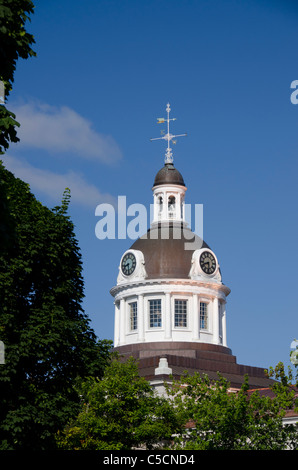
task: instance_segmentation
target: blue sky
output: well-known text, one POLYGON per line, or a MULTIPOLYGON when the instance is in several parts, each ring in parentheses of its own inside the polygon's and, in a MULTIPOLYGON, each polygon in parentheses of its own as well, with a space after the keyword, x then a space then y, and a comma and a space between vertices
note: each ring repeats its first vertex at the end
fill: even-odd
POLYGON ((231 288, 227 306, 228 345, 236 356, 238 363, 263 367, 275 366, 279 361, 289 364, 290 343, 298 337, 297 274, 297 233, 298 107, 291 103, 291 83, 298 78, 298 5, 288 0, 239 1, 159 0, 102 0, 85 2, 74 0, 44 0, 36 3, 35 12, 27 28, 35 37, 37 58, 18 62, 14 87, 7 104, 21 122, 20 143, 11 147, 4 161, 8 169, 29 183, 33 192, 40 201, 51 208, 60 202, 64 187, 70 187, 72 194, 70 213, 81 249, 84 266, 85 296, 84 307, 99 338, 113 339, 114 305, 109 290, 115 285, 121 256, 134 240, 98 240, 95 235, 95 208, 99 203, 116 201, 119 195, 127 196, 127 204, 142 203, 148 207, 152 202, 152 184, 156 173, 163 166, 165 142, 150 142, 150 137, 158 137, 160 131, 155 118, 164 116, 167 102, 171 102, 172 116, 178 118, 172 128, 175 133, 187 132, 188 136, 180 139, 174 149, 174 163, 183 175, 187 188, 186 203, 204 205, 204 237, 219 259, 224 283, 231 288))

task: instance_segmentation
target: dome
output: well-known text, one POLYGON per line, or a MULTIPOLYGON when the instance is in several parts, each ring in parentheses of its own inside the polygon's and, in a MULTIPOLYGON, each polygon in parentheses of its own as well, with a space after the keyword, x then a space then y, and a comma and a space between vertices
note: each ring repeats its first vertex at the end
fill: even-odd
POLYGON ((155 178, 153 187, 163 184, 173 184, 183 186, 185 186, 185 184, 182 176, 180 172, 176 169, 172 163, 166 163, 162 169, 160 169, 155 178))
POLYGON ((192 254, 196 249, 205 248, 209 248, 206 243, 189 229, 179 224, 169 224, 171 225, 160 224, 149 229, 146 234, 134 242, 130 249, 140 250, 143 253, 145 262, 145 268, 148 276, 147 279, 175 278, 184 279, 189 279, 189 274, 191 267, 192 254), (186 249, 186 243, 193 243, 193 247, 189 246, 190 249, 186 249))

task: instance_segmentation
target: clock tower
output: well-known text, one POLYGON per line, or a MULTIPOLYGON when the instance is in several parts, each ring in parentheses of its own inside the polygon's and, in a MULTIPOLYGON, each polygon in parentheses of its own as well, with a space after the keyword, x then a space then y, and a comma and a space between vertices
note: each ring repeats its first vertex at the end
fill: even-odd
POLYGON ((167 140, 167 146, 164 165, 157 173, 152 186, 153 198, 153 219, 147 232, 130 246, 120 258, 119 269, 116 285, 111 289, 115 307, 114 347, 124 359, 133 355, 138 361, 140 374, 149 380, 157 389, 170 374, 177 379, 184 371, 204 373, 216 379, 218 371, 231 381, 231 386, 240 387, 245 374, 249 374, 251 387, 264 387, 269 385, 262 368, 238 365, 227 343, 227 299, 231 290, 223 283, 221 269, 217 255, 209 245, 189 228, 185 216, 185 196, 187 188, 181 173, 175 168, 170 143, 180 135, 171 135, 170 130, 170 107, 168 103, 167 108, 167 119, 159 118, 157 123, 165 123, 168 131, 160 139, 167 140))

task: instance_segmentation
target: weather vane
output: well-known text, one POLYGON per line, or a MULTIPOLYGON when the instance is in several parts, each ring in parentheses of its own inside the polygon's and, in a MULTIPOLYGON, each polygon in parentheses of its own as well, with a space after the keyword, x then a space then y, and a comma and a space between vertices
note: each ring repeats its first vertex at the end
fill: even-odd
POLYGON ((176 141, 172 139, 182 136, 186 136, 188 134, 172 135, 170 132, 170 121, 174 121, 177 119, 175 118, 170 118, 169 115, 171 110, 170 105, 168 102, 166 109, 167 113, 167 119, 163 118, 159 118, 157 119, 157 123, 159 124, 167 122, 167 134, 164 134, 164 131, 160 131, 165 135, 162 135, 162 137, 156 138, 152 138, 150 139, 151 141, 156 140, 160 140, 162 139, 167 141, 168 143, 165 155, 165 163, 172 163, 173 161, 172 148, 171 150, 170 144, 171 140, 176 145, 176 141))

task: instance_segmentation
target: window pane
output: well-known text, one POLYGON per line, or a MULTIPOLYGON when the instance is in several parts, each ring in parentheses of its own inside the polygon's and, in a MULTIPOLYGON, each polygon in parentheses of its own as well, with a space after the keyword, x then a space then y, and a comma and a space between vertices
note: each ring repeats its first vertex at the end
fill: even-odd
POLYGON ((175 303, 175 316, 174 321, 175 327, 187 327, 187 300, 177 300, 176 298, 175 303))
POLYGON ((133 302, 129 304, 130 308, 130 329, 132 330, 136 330, 137 328, 137 302, 133 302))
POLYGON ((150 328, 155 327, 160 327, 162 326, 161 315, 161 299, 158 299, 154 300, 150 300, 149 303, 150 308, 149 313, 149 322, 150 328))
POLYGON ((200 302, 200 329, 208 330, 208 304, 203 302, 200 302))

